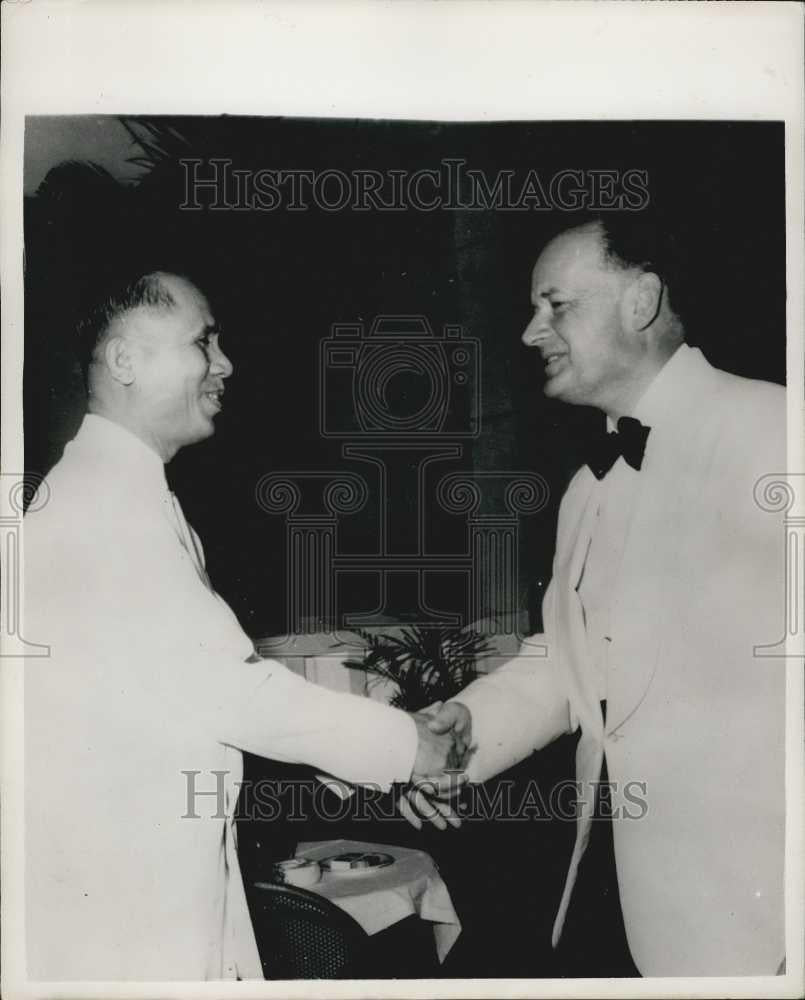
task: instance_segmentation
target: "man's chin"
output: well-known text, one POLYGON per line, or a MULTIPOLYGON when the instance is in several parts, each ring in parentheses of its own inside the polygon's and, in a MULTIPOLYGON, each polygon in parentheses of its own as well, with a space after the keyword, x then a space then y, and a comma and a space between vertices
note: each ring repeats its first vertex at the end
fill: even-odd
POLYGON ((213 419, 210 417, 199 421, 194 429, 192 440, 185 441, 187 445, 198 443, 209 438, 215 434, 216 430, 213 419))
POLYGON ((548 398, 575 405, 594 405, 588 402, 584 387, 569 369, 564 369, 551 376, 547 376, 543 388, 544 395, 548 398))
POLYGON ((543 386, 543 393, 547 398, 556 399, 562 399, 567 387, 563 382, 561 374, 553 376, 548 376, 543 386))

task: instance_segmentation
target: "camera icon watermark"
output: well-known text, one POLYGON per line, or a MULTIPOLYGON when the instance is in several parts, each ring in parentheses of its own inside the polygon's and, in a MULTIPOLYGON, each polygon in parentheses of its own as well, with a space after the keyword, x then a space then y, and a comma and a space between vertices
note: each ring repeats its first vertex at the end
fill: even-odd
POLYGON ((436 337, 426 317, 419 315, 383 315, 376 317, 367 333, 362 323, 332 325, 330 337, 321 341, 319 372, 320 433, 327 438, 441 438, 476 438, 480 432, 480 352, 478 339, 465 337, 460 326, 445 324, 442 335, 436 337))

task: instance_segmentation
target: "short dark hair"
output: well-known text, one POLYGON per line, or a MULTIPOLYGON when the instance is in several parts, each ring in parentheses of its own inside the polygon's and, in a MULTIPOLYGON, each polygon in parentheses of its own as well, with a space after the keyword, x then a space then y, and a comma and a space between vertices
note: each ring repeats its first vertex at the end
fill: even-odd
POLYGON ((86 383, 91 362, 96 348, 114 322, 137 308, 146 307, 169 309, 176 305, 175 299, 163 281, 166 272, 151 271, 114 288, 89 308, 77 324, 77 338, 80 366, 86 383))
POLYGON ((652 211, 625 213, 621 212, 597 213, 578 225, 598 225, 601 234, 605 263, 618 268, 635 268, 656 273, 665 286, 669 304, 678 317, 683 320, 687 310, 686 302, 688 295, 683 243, 680 233, 668 219, 652 211))
POLYGON ((646 217, 639 214, 633 214, 627 217, 621 214, 601 215, 596 220, 601 226, 606 255, 620 266, 633 267, 656 271, 662 277, 666 272, 674 270, 677 264, 676 233, 654 216, 646 217))

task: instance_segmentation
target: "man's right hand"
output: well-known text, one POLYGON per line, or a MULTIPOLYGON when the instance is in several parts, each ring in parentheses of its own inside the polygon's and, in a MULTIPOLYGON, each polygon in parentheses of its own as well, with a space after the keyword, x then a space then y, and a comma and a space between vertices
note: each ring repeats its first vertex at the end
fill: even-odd
POLYGON ((411 713, 417 729, 418 742, 416 756, 411 776, 413 781, 420 781, 424 779, 437 780, 441 778, 446 770, 456 766, 457 760, 453 736, 448 727, 432 729, 432 719, 424 713, 411 713))
POLYGON ((459 771, 462 754, 457 753, 453 736, 448 727, 442 732, 435 731, 430 724, 434 716, 441 709, 442 703, 438 702, 421 711, 410 714, 417 728, 418 743, 416 756, 411 776, 411 784, 398 798, 398 807, 402 815, 417 829, 421 829, 423 817, 442 831, 448 826, 459 827, 462 821, 449 802, 466 783, 466 774, 459 771))
POLYGON ((449 802, 466 783, 467 775, 462 771, 471 739, 471 715, 464 705, 455 702, 445 706, 440 702, 436 702, 413 716, 419 740, 416 759, 412 775, 413 785, 398 798, 398 806, 403 816, 417 829, 421 829, 423 817, 443 831, 448 826, 459 827, 462 821, 449 802))
POLYGON ((459 760, 465 763, 466 756, 471 747, 472 739, 472 722, 470 710, 463 704, 457 701, 452 701, 441 706, 435 714, 431 714, 427 727, 435 734, 452 736, 455 744, 455 751, 459 760))

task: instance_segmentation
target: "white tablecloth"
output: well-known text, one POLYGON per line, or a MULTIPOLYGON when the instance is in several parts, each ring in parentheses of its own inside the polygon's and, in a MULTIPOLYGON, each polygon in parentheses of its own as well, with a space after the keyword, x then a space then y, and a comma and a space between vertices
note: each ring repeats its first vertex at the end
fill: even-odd
POLYGON ((339 840, 300 843, 295 856, 319 861, 337 854, 354 851, 387 853, 395 858, 394 864, 379 869, 349 873, 323 872, 322 879, 310 889, 330 899, 354 918, 370 935, 378 932, 415 913, 422 919, 432 922, 439 961, 443 961, 461 932, 461 925, 446 886, 430 856, 424 852, 396 846, 339 839, 339 840))

